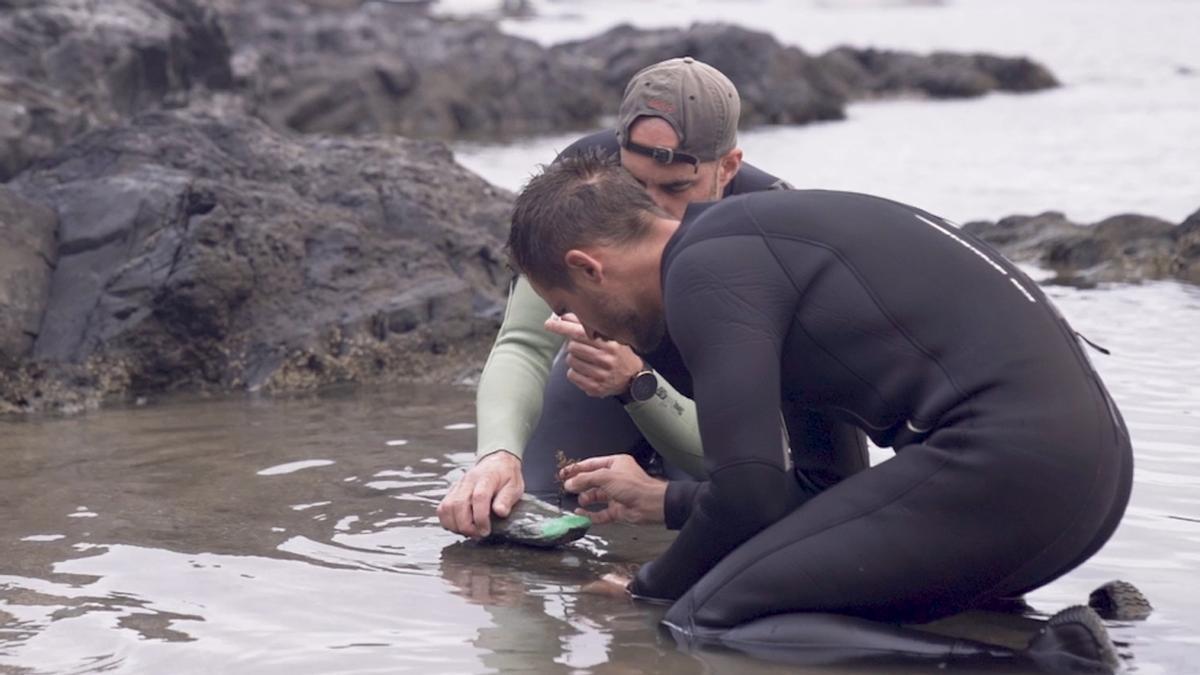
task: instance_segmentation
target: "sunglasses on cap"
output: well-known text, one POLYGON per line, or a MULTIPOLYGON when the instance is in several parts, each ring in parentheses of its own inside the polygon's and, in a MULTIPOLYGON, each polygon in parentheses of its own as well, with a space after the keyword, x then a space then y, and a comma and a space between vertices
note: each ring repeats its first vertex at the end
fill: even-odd
POLYGON ((659 146, 651 147, 628 141, 624 144, 624 148, 634 153, 649 157, 662 164, 671 164, 676 163, 693 165, 694 172, 698 172, 699 159, 694 155, 659 146))

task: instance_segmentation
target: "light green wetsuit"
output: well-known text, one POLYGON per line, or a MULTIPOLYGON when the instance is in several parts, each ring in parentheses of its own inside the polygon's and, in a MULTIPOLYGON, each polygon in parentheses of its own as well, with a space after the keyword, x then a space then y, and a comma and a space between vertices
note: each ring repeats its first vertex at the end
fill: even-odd
MULTIPOLYGON (((545 390, 554 361, 565 339, 546 330, 543 323, 551 316, 551 310, 523 277, 518 277, 511 289, 503 322, 480 378, 477 396, 477 459, 502 449, 523 458, 525 448, 542 413, 545 390)), ((624 408, 650 445, 668 462, 697 478, 704 478, 703 455, 693 402, 676 391, 660 376, 658 394, 647 401, 631 403, 624 408)), ((625 448, 614 448, 612 452, 620 452, 625 448)))

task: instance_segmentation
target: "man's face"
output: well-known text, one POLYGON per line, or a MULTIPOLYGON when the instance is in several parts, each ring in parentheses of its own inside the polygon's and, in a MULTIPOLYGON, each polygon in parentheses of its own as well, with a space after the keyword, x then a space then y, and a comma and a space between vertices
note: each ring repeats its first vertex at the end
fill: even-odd
MULTIPOLYGON (((723 187, 719 173, 719 161, 703 162, 696 167, 685 163, 663 164, 647 156, 631 152, 622 147, 620 157, 623 167, 639 181, 657 204, 675 219, 681 219, 688 204, 695 202, 715 201, 721 198, 723 187)), ((654 117, 645 117, 632 124, 629 141, 650 147, 678 148, 679 138, 667 121, 654 117)))
POLYGON ((590 338, 613 340, 627 345, 640 352, 649 352, 658 346, 665 334, 665 322, 660 312, 638 307, 638 296, 631 288, 606 279, 601 281, 584 277, 570 288, 549 288, 530 280, 534 289, 549 305, 554 313, 560 316, 569 313, 575 314, 590 338))

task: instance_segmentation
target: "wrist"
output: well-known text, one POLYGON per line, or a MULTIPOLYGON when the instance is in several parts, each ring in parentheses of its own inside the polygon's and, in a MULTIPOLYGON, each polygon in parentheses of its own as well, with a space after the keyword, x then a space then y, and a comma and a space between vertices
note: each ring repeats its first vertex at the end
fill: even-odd
POLYGON ((475 465, 479 465, 485 462, 495 463, 499 462, 510 463, 520 466, 522 462, 522 458, 514 452, 504 448, 498 448, 476 458, 475 465))
POLYGON ((649 522, 660 523, 665 523, 665 506, 668 481, 655 478, 650 478, 646 489, 647 503, 645 504, 644 511, 649 518, 649 522))
POLYGON ((627 382, 623 390, 614 396, 623 406, 646 401, 653 397, 658 388, 657 375, 643 360, 642 366, 627 382))

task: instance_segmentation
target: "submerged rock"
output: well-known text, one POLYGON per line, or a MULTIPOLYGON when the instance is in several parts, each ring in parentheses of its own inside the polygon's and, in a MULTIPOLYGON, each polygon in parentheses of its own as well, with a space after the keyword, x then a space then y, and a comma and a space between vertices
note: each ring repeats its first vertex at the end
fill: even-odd
POLYGON ((175 111, 143 114, 125 125, 88 134, 8 186, 24 199, 52 209, 58 221, 55 265, 30 360, 22 371, 0 378, 0 398, 13 410, 55 406, 54 383, 77 383, 76 391, 147 393, 183 387, 284 390, 393 377, 424 377, 434 368, 469 368, 458 353, 490 339, 509 276, 499 251, 512 197, 457 165, 443 143, 392 138, 346 139, 283 136, 254 119, 229 113, 221 118, 198 112, 175 111))
POLYGON ((512 543, 542 548, 550 548, 573 541, 585 535, 592 523, 587 517, 567 512, 525 493, 507 518, 491 517, 491 534, 482 541, 489 544, 512 543))
POLYGON ((1105 282, 1135 282, 1145 280, 1174 279, 1200 285, 1200 210, 1178 225, 1153 217, 1131 214, 1114 216, 1091 225, 1082 225, 1071 222, 1060 212, 1048 212, 1035 216, 1012 216, 993 223, 985 221, 967 223, 963 229, 991 244, 1014 261, 1035 263, 1056 273, 1049 283, 1089 287, 1105 282))

